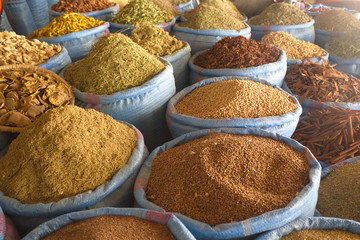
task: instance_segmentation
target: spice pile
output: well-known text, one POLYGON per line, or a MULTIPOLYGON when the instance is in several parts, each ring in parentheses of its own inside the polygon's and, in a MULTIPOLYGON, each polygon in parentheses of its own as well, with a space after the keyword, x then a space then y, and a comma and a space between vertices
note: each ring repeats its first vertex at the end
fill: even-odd
POLYGON ((144 20, 151 22, 153 24, 159 24, 169 22, 172 20, 173 16, 167 12, 161 9, 155 4, 151 1, 147 0, 134 0, 129 2, 115 17, 109 20, 109 21, 114 23, 128 25, 132 25, 139 21, 144 20))
POLYGON ((328 8, 313 8, 307 11, 311 12, 325 12, 331 10, 328 8))
POLYGON ((309 239, 327 239, 356 240, 360 240, 360 235, 345 231, 341 230, 327 230, 310 229, 306 230, 294 231, 293 232, 281 238, 283 240, 290 240, 309 239))
POLYGON ((182 4, 184 4, 190 2, 190 0, 169 0, 170 3, 175 6, 182 4))
POLYGON ((165 11, 171 15, 174 16, 179 16, 180 14, 173 6, 168 0, 151 0, 158 8, 165 11))
POLYGON ((115 4, 107 0, 59 0, 56 4, 52 5, 51 9, 58 12, 77 12, 84 13, 101 10, 114 6, 115 4))
POLYGON ((250 25, 260 26, 279 25, 297 25, 306 23, 312 21, 312 18, 305 13, 299 9, 290 4, 284 3, 276 3, 269 6, 262 12, 258 15, 253 17, 249 20, 250 25))
MULTIPOLYGON (((223 11, 224 12, 228 15, 235 18, 239 20, 244 20, 244 18, 242 14, 240 13, 232 2, 228 0, 202 0, 199 6, 204 6, 206 10, 207 5, 208 6, 211 6, 223 11)), ((198 12, 198 10, 194 9, 184 14, 184 16, 186 19, 194 13, 191 12, 195 11, 198 12)))
POLYGON ((293 138, 309 148, 316 157, 316 158, 329 164, 339 162, 360 155, 360 110, 353 110, 329 107, 330 108, 316 111, 313 113, 308 113, 308 118, 304 120, 300 121, 295 132, 292 137, 293 138))
POLYGON ((177 212, 196 220, 209 224, 213 226, 224 223, 237 222, 256 216, 266 212, 285 207, 290 201, 294 199, 309 181, 309 173, 310 167, 304 155, 288 145, 272 139, 249 135, 234 135, 222 133, 216 133, 178 146, 161 153, 155 157, 146 193, 148 199, 168 212, 177 212), (167 176, 171 176, 170 180, 167 176))
POLYGON ((238 80, 234 80, 222 81, 217 83, 213 83, 196 89, 187 95, 175 106, 177 113, 190 116, 206 119, 242 118, 257 118, 273 116, 278 116, 295 110, 297 106, 287 94, 275 88, 262 83, 256 82, 249 80, 238 80))
POLYGON ((333 9, 326 12, 319 14, 315 19, 315 28, 322 30, 329 31, 336 31, 341 32, 348 31, 352 31, 360 28, 360 21, 352 14, 344 10, 338 9, 333 9))
POLYGON ((331 54, 345 59, 358 58, 360 58, 360 29, 359 29, 344 34, 344 35, 330 42, 328 49, 331 54))
POLYGON ((357 161, 337 168, 328 175, 321 181, 319 191, 318 197, 317 208, 322 215, 326 217, 334 217, 346 219, 349 219, 360 222, 360 206, 359 202, 360 186, 360 161, 357 161))
POLYGON ((125 124, 115 121, 112 117, 93 110, 87 110, 74 106, 66 106, 52 109, 41 116, 30 126, 22 130, 19 135, 10 145, 8 152, 0 161, 0 190, 7 196, 28 204, 39 203, 47 203, 55 201, 94 189, 112 178, 115 173, 126 164, 137 142, 136 132, 125 124))
POLYGON ((146 82, 165 69, 165 64, 134 42, 128 37, 120 33, 108 34, 100 38, 98 42, 92 46, 88 56, 65 69, 64 78, 72 85, 83 92, 101 95, 107 94, 108 95, 134 87, 138 86, 146 82))
POLYGON ((36 71, 12 70, 2 70, 0 74, 0 125, 5 126, 23 127, 30 124, 33 121, 40 115, 49 109, 60 106, 68 105, 74 97, 69 86, 68 86, 56 79, 54 75, 42 73, 36 71))
POLYGON ((89 240, 126 240, 130 239, 147 240, 175 240, 175 238, 166 226, 148 221, 137 217, 129 216, 120 216, 105 215, 91 218, 81 221, 73 223, 62 228, 49 236, 42 238, 42 240, 62 240, 66 239, 89 240))
POLYGON ((208 50, 205 52, 197 56, 194 61, 194 64, 203 68, 209 69, 232 68, 244 68, 257 66, 274 62, 278 60, 281 52, 277 49, 270 46, 270 45, 261 43, 256 41, 252 39, 249 40, 241 36, 236 37, 226 37, 219 41, 208 50))
POLYGON ((65 35, 70 33, 75 32, 81 31, 97 27, 103 24, 103 22, 90 17, 85 16, 78 13, 68 13, 55 18, 49 24, 42 28, 37 30, 30 34, 27 38, 29 39, 33 38, 48 37, 53 37, 65 35))
POLYGON ((300 60, 304 61, 307 58, 313 58, 323 56, 327 55, 326 54, 325 50, 314 44, 309 42, 297 39, 290 34, 282 31, 277 32, 272 32, 266 35, 262 38, 261 42, 275 46, 285 51, 287 58, 292 59, 300 60))
POLYGON ((171 55, 175 52, 185 47, 185 42, 178 40, 174 37, 169 35, 169 33, 158 27, 146 21, 142 21, 136 23, 134 28, 130 36, 131 39, 145 49, 151 54, 158 56, 162 56, 171 55))
POLYGON ((25 36, 18 35, 14 32, 9 32, 5 31, 0 33, 0 66, 10 64, 24 64, 37 65, 45 62, 54 56, 61 52, 61 46, 45 43, 47 42, 40 42, 39 40, 35 39, 31 41, 26 39, 25 36))
POLYGON ((300 102, 301 103, 307 98, 321 102, 355 102, 360 101, 360 83, 359 79, 351 77, 342 72, 335 69, 327 63, 323 64, 309 62, 311 63, 305 63, 293 65, 288 70, 284 79, 291 92, 301 97, 300 102))

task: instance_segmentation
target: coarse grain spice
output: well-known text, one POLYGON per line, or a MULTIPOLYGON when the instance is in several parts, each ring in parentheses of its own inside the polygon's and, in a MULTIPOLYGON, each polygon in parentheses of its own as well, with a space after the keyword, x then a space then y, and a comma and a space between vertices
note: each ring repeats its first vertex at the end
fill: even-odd
POLYGON ((165 0, 151 0, 153 3, 157 5, 157 7, 165 11, 171 15, 174 16, 179 16, 180 14, 178 10, 176 10, 170 2, 171 1, 165 0))
POLYGON ((107 0, 59 0, 57 3, 51 6, 51 9, 58 12, 75 12, 84 13, 103 10, 104 9, 115 6, 115 4, 114 3, 107 0))
POLYGON ((352 31, 360 28, 360 21, 352 14, 344 10, 338 9, 333 9, 319 14, 315 19, 315 28, 322 30, 329 31, 336 31, 341 32, 348 31, 352 31))
MULTIPOLYGON (((201 0, 200 6, 203 5, 208 5, 216 8, 223 11, 230 16, 240 20, 244 20, 244 18, 242 14, 238 11, 236 7, 234 9, 234 6, 232 2, 228 0, 203 0, 202 2, 201 0)), ((184 17, 187 18, 187 16, 191 14, 191 10, 190 12, 184 14, 184 17)))
POLYGON ((346 219, 350 219, 355 221, 360 222, 360 206, 359 202, 360 196, 360 161, 357 161, 337 168, 333 171, 321 181, 318 196, 318 200, 316 209, 325 217, 333 217, 346 219))
POLYGON ((270 46, 270 45, 258 42, 252 39, 249 40, 242 36, 236 37, 226 37, 219 41, 208 50, 195 58, 194 63, 196 65, 206 69, 238 68, 244 68, 257 66, 270 63, 275 62, 279 59, 280 55, 280 50, 270 46))
POLYGON ((234 135, 222 133, 216 133, 186 143, 168 150, 157 155, 154 160, 151 174, 147 188, 146 195, 149 200, 169 212, 181 213, 191 218, 214 226, 220 224, 241 221, 277 209, 285 207, 290 201, 294 199, 309 181, 309 173, 310 167, 304 155, 282 142, 268 138, 249 135, 234 135))
POLYGON ((176 6, 187 3, 193 0, 167 0, 174 6, 176 6))
POLYGON ((134 42, 128 37, 120 33, 112 33, 101 37, 97 43, 93 45, 87 57, 66 68, 64 74, 64 78, 72 85, 83 92, 101 95, 107 94, 108 95, 131 88, 138 86, 146 82, 165 69, 165 64, 153 55, 149 54, 146 50, 134 42))
POLYGON ((303 61, 308 58, 314 58, 324 56, 326 55, 326 51, 317 45, 309 42, 297 39, 290 34, 282 31, 277 32, 272 32, 266 35, 262 38, 261 42, 275 46, 285 51, 287 58, 292 59, 299 60, 303 61))
POLYGON ((349 232, 342 230, 325 230, 313 229, 310 229, 306 230, 294 231, 287 235, 281 238, 281 240, 298 240, 302 239, 313 240, 319 239, 324 240, 335 240, 333 239, 340 240, 360 240, 360 235, 349 232))
POLYGON ((75 106, 66 106, 52 109, 39 117, 29 126, 22 130, 17 138, 10 144, 9 149, 5 156, 0 159, 0 190, 7 196, 27 204, 48 203, 91 190, 110 180, 128 161, 136 145, 137 139, 135 130, 126 125, 115 120, 110 116, 91 109, 86 110, 75 106))
POLYGON ((356 58, 360 58, 360 29, 359 29, 344 34, 344 35, 330 42, 328 49, 331 55, 337 56, 346 59, 356 58))
POLYGON ((306 23, 312 21, 312 18, 310 17, 304 12, 292 5, 287 3, 276 3, 269 6, 262 12, 258 15, 253 17, 249 20, 250 25, 260 26, 279 25, 297 25, 306 23))
POLYGON ((176 240, 169 229, 164 225, 141 219, 141 218, 130 216, 103 215, 70 224, 51 234, 41 239, 44 240, 62 240, 66 239, 87 240, 126 240, 130 239, 135 240, 176 240))
POLYGON ((289 96, 289 95, 275 88, 262 83, 249 80, 238 80, 233 80, 223 81, 203 86, 194 90, 186 96, 175 106, 177 113, 205 119, 243 118, 257 118, 281 115, 295 110, 297 106, 289 96))

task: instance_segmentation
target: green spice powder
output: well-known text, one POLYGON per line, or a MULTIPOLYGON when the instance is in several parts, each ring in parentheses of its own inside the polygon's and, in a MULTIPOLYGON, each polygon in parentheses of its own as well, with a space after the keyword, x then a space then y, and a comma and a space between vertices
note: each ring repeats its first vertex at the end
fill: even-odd
POLYGON ((347 33, 340 37, 330 42, 328 49, 331 54, 337 56, 347 59, 354 58, 360 58, 360 30, 356 30, 347 33))

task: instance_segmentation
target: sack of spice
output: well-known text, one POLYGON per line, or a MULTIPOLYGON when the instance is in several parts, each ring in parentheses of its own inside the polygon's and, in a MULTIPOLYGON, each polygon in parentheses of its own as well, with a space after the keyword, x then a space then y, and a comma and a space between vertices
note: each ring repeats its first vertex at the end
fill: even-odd
POLYGON ((181 15, 180 14, 173 6, 170 0, 149 0, 152 2, 160 9, 163 10, 173 16, 177 18, 181 15))
POLYGON ((69 12, 81 13, 87 16, 95 19, 100 20, 106 21, 114 17, 118 13, 120 9, 118 4, 111 2, 108 0, 91 0, 93 1, 85 0, 60 0, 55 4, 49 7, 48 9, 50 21, 54 20, 53 19, 69 12))
POLYGON ((163 10, 159 8, 156 4, 149 0, 133 0, 122 9, 120 11, 115 17, 109 20, 110 24, 110 32, 114 33, 119 31, 124 34, 129 35, 134 28, 134 24, 140 21, 148 21, 153 24, 161 28, 170 33, 174 24, 176 20, 174 16, 163 10))
POLYGON ((172 65, 167 61, 150 54, 143 48, 134 42, 128 37, 120 33, 111 33, 100 38, 98 42, 92 46, 91 50, 86 58, 75 63, 64 69, 64 78, 72 87, 77 99, 76 105, 86 108, 93 108, 102 112, 110 115, 115 119, 125 121, 135 125, 144 134, 146 145, 150 150, 170 139, 170 134, 167 128, 165 119, 166 105, 168 101, 176 91, 172 65))
POLYGON ((9 19, 11 19, 10 23, 13 30, 18 34, 27 36, 28 35, 37 29, 36 25, 34 21, 33 17, 28 4, 26 0, 16 0, 14 1, 6 1, 6 6, 4 9, 9 19))
POLYGON ((354 10, 349 10, 346 8, 331 7, 326 5, 321 4, 317 4, 315 5, 311 5, 311 6, 307 8, 305 12, 310 16, 315 19, 320 13, 326 12, 332 9, 339 9, 347 11, 354 15, 355 17, 359 19, 360 16, 358 12, 354 10))
POLYGON ((315 39, 314 24, 314 20, 305 13, 299 9, 290 4, 284 3, 275 3, 277 4, 272 4, 265 9, 260 15, 250 18, 249 23, 251 27, 252 38, 258 41, 260 41, 264 35, 266 35, 272 32, 282 31, 290 34, 294 37, 298 39, 314 43, 315 39))
POLYGON ((226 76, 237 76, 254 77, 268 81, 270 83, 281 87, 287 68, 287 60, 285 52, 282 50, 260 42, 240 36, 236 37, 226 37, 218 42, 208 50, 197 53, 191 57, 189 62, 190 74, 190 84, 196 83, 206 78, 226 76))
POLYGON ((36 240, 75 239, 79 240, 100 239, 104 240, 121 239, 137 239, 148 240, 152 239, 181 240, 195 240, 192 234, 186 228, 176 216, 172 214, 137 208, 109 208, 103 208, 69 213, 58 217, 42 224, 35 229, 23 238, 23 240, 36 240))
POLYGON ((9 214, 21 233, 26 233, 41 223, 62 214, 83 209, 89 209, 107 206, 133 206, 132 188, 138 171, 147 154, 141 133, 132 125, 122 122, 118 122, 109 116, 91 109, 87 110, 74 106, 66 106, 52 109, 36 119, 32 125, 22 130, 17 138, 11 143, 7 152, 0 160, 0 203, 5 213, 9 214))
POLYGON ((175 80, 176 90, 177 92, 181 90, 189 85, 189 73, 188 62, 190 58, 191 54, 191 50, 189 44, 185 42, 178 40, 174 37, 169 35, 169 33, 147 21, 136 22, 135 27, 130 36, 131 39, 145 49, 151 54, 161 57, 170 62, 173 68, 175 80))
POLYGON ((354 221, 343 219, 336 218, 316 217, 310 217, 308 218, 300 218, 284 226, 274 230, 270 231, 255 238, 255 240, 288 240, 311 239, 331 239, 354 240, 360 240, 360 223, 354 221))
POLYGON ((49 22, 48 3, 47 0, 26 0, 26 3, 27 1, 29 7, 32 14, 33 20, 36 26, 36 29, 42 28, 42 27, 46 26, 49 22))
POLYGON ((5 11, 4 10, 1 16, 1 21, 0 21, 1 23, 0 27, 6 30, 7 31, 13 31, 13 30, 10 24, 7 16, 5 11))
POLYGON ((174 9, 176 9, 180 14, 184 14, 194 9, 195 8, 193 0, 170 0, 170 1, 172 4, 174 9))
POLYGON ((301 216, 313 216, 317 198, 317 193, 320 181, 321 167, 308 149, 294 140, 280 135, 257 129, 236 129, 220 128, 218 129, 208 129, 192 132, 181 136, 155 149, 143 164, 135 183, 134 191, 136 202, 143 208, 174 213, 194 235, 198 239, 236 239, 270 230, 283 225, 301 216))
POLYGON ((228 77, 222 77, 206 79, 187 88, 172 97, 168 103, 166 117, 168 126, 174 138, 192 131, 225 127, 230 128, 256 128, 283 135, 290 138, 296 128, 302 109, 297 99, 278 87, 265 81, 250 77, 238 77, 230 76, 228 77))
POLYGON ((12 222, 9 218, 5 216, 0 206, 0 239, 3 240, 20 240, 20 237, 15 227, 12 222))
POLYGON ((315 34, 316 36, 315 43, 321 47, 325 48, 327 42, 332 41, 341 36, 346 32, 354 31, 355 30, 360 29, 360 21, 352 14, 344 10, 338 9, 333 9, 326 12, 319 14, 315 19, 315 34))
POLYGON ((78 13, 69 13, 60 16, 51 21, 48 25, 43 28, 37 30, 32 33, 27 37, 28 39, 37 38, 38 40, 47 42, 47 43, 60 45, 66 48, 72 61, 74 62, 85 57, 89 52, 92 45, 96 42, 98 37, 102 36, 107 33, 108 33, 109 23, 97 20, 93 18, 82 15, 78 13))

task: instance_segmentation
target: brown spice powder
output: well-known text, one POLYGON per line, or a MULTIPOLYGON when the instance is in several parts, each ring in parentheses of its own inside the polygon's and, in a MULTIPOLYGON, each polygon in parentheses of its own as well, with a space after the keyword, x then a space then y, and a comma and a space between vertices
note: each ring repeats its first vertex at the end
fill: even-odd
POLYGON ((216 133, 178 146, 161 153, 155 157, 146 193, 149 200, 169 212, 177 212, 196 220, 207 223, 212 226, 224 223, 236 222, 256 216, 266 212, 285 207, 304 187, 309 181, 309 173, 310 167, 304 155, 282 142, 267 138, 249 135, 234 135, 222 133, 216 133))
POLYGON ((352 14, 344 10, 338 9, 334 9, 327 11, 328 12, 320 13, 315 19, 315 24, 314 26, 315 28, 327 31, 337 31, 341 32, 348 31, 352 31, 360 28, 360 21, 352 14))
POLYGON ((82 240, 126 240, 130 239, 135 240, 175 240, 175 238, 166 226, 148 221, 137 217, 129 216, 116 216, 105 215, 101 216, 95 217, 71 224, 66 226, 46 237, 42 238, 42 240, 67 240, 71 239, 82 240))
POLYGON ((200 118, 209 119, 240 118, 257 118, 281 115, 295 110, 297 106, 287 94, 265 84, 248 80, 238 80, 234 80, 222 81, 217 83, 213 83, 196 89, 184 97, 176 106, 177 113, 200 118))
POLYGON ((305 230, 295 231, 281 238, 283 240, 297 240, 301 239, 314 240, 318 239, 325 240, 335 240, 333 239, 340 240, 358 240, 360 239, 360 235, 345 231, 341 230, 322 230, 308 229, 310 230, 305 230))

